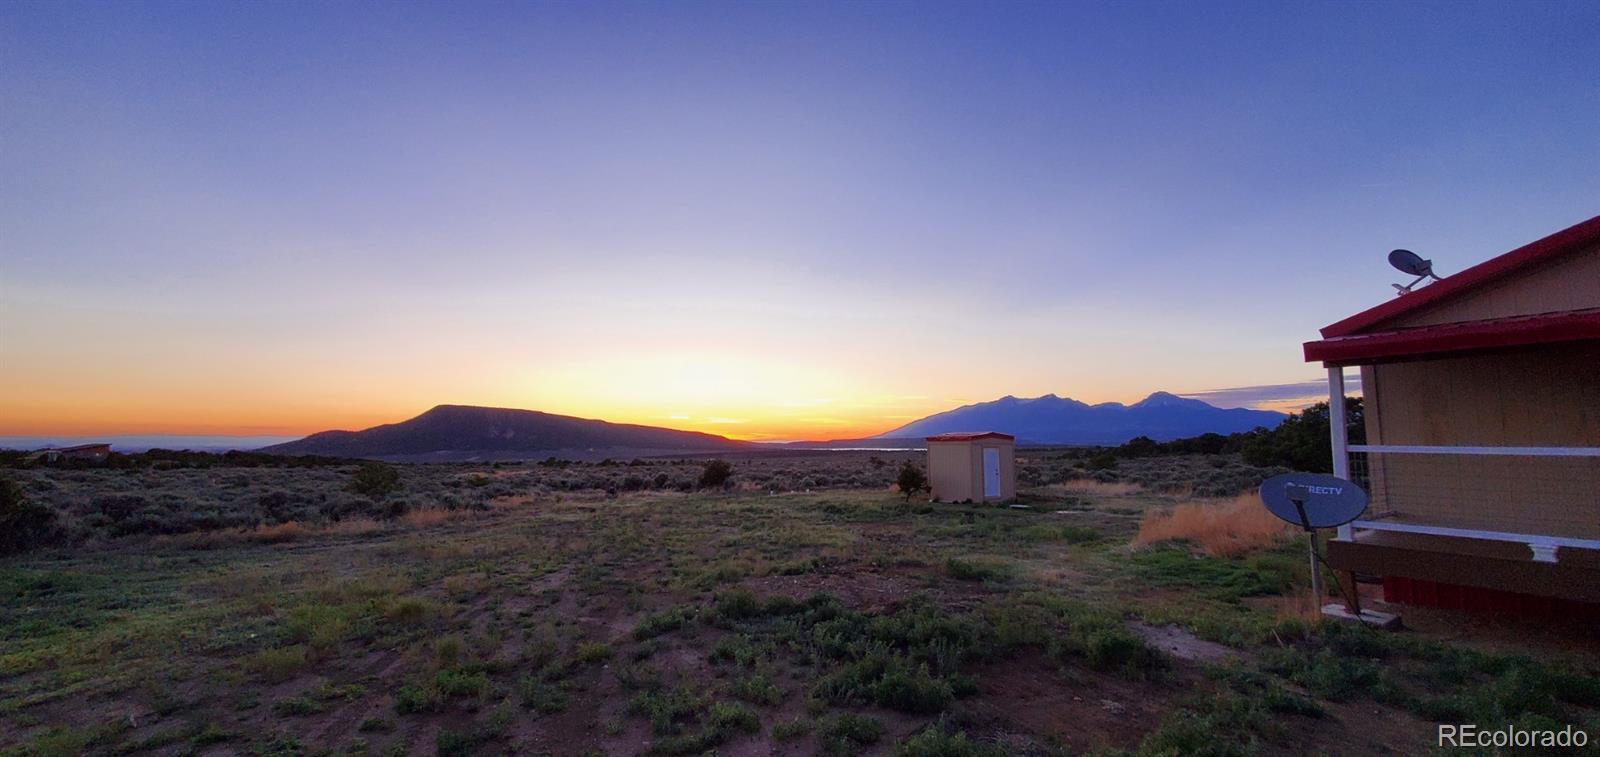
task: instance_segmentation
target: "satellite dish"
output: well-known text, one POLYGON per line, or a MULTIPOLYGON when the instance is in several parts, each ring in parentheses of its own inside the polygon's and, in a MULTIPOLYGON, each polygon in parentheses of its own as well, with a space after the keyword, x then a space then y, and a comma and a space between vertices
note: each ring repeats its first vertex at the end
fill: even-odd
POLYGON ((1397 249, 1389 252, 1388 259, 1391 266, 1404 273, 1414 276, 1432 276, 1431 261, 1423 259, 1414 252, 1403 249, 1397 249))
POLYGON ((1307 530, 1340 526, 1357 518, 1365 511, 1368 501, 1367 493, 1357 485, 1344 479, 1329 475, 1302 473, 1289 473, 1268 478, 1261 486, 1259 496, 1269 511, 1279 518, 1307 530))
POLYGON ((1417 277, 1408 285, 1392 284, 1401 295, 1408 294, 1420 283, 1425 279, 1430 278, 1436 281, 1440 278, 1433 273, 1431 260, 1424 259, 1412 251, 1401 249, 1395 249, 1388 254, 1388 261, 1391 266, 1402 272, 1417 277))

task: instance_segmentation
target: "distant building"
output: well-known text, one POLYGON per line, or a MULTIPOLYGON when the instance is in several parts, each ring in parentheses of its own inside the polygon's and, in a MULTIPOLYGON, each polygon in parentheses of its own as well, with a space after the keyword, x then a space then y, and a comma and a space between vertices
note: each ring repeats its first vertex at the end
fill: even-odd
POLYGON ((1323 328, 1322 339, 1304 344, 1305 359, 1327 365, 1334 418, 1343 415, 1344 369, 1359 368, 1364 396, 1366 444, 1348 445, 1342 424, 1333 424, 1334 472, 1368 487, 1372 502, 1362 518, 1340 529, 1327 554, 1334 569, 1382 576, 1386 600, 1438 606, 1600 618, 1600 216, 1323 328))
POLYGON ((957 502, 996 502, 1015 498, 1015 437, 997 432, 977 433, 949 433, 927 437, 929 456, 928 462, 931 496, 934 501, 957 502))
POLYGON ((69 447, 40 449, 30 454, 28 460, 53 463, 65 460, 78 460, 94 462, 104 462, 111 452, 111 444, 84 444, 69 447))

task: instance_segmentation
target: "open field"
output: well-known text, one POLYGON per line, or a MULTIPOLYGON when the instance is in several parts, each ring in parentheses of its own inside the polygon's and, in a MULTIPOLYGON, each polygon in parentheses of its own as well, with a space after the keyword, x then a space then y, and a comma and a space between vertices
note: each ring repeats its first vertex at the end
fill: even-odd
POLYGON ((345 489, 350 469, 12 470, 31 498, 48 503, 67 519, 67 541, 0 562, 0 750, 19 753, 378 754, 726 754, 893 753, 915 755, 1100 753, 1187 754, 1418 753, 1432 748, 1435 722, 1583 726, 1600 736, 1600 661, 1592 629, 1464 629, 1465 624, 1418 615, 1425 630, 1390 634, 1315 622, 1304 606, 1304 544, 1287 536, 1240 557, 1211 557, 1180 542, 1130 548, 1144 515, 1190 499, 1195 488, 1177 478, 1241 475, 1237 461, 1181 458, 1130 461, 1092 472, 1079 461, 1023 451, 1026 510, 906 502, 887 488, 899 461, 918 453, 836 453, 735 460, 733 485, 715 492, 692 491, 699 462, 598 466, 402 466, 404 513, 386 516, 345 489), (142 497, 140 506, 105 512, 103 497, 142 497), (218 520, 198 528, 181 513, 209 507, 218 520), (134 520, 186 526, 118 528, 134 520))

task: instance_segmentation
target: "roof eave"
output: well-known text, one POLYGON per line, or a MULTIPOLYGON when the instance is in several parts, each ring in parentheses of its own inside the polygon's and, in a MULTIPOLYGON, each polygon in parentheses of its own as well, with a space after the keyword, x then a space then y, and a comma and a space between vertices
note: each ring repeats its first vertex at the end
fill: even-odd
POLYGON ((1320 333, 1325 339, 1349 336, 1386 321, 1478 287, 1520 269, 1547 261, 1600 242, 1600 215, 1459 272, 1420 289, 1360 312, 1321 329, 1320 333))

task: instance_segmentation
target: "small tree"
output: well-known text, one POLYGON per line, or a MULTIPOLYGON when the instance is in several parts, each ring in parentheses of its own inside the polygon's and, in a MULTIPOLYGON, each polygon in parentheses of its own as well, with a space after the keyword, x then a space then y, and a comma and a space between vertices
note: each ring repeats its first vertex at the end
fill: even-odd
POLYGON ((698 482, 699 487, 709 489, 724 487, 730 478, 733 470, 732 465, 723 460, 718 459, 709 461, 705 464, 698 482))
POLYGON ((0 477, 0 554, 20 551, 42 544, 56 535, 55 522, 55 513, 46 506, 29 500, 19 484, 7 477, 0 477))
POLYGON ((376 500, 380 499, 400 489, 400 477, 398 472, 393 466, 380 462, 364 462, 354 475, 349 486, 351 491, 376 500))
POLYGON ((897 485, 908 502, 913 494, 926 490, 928 486, 926 475, 916 464, 910 461, 905 461, 898 472, 897 485))

